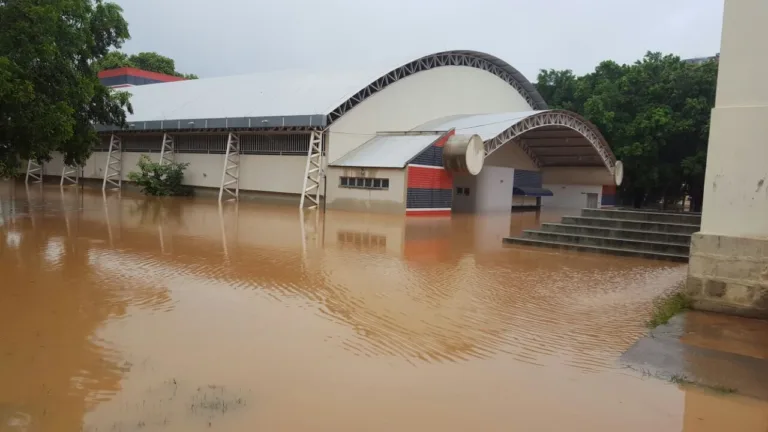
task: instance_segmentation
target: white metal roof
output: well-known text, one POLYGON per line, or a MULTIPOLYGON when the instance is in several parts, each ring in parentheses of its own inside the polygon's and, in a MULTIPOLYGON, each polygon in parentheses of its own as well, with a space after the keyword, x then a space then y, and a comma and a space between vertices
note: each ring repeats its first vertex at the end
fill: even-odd
POLYGON ((316 71, 291 70, 250 74, 244 75, 162 83, 132 87, 129 91, 135 114, 127 116, 129 121, 144 121, 190 119, 284 116, 326 114, 343 102, 346 96, 359 90, 377 77, 376 72, 368 70, 316 71))
POLYGON ((413 129, 413 131, 447 131, 453 129, 457 135, 479 135, 485 143, 486 156, 490 154, 503 145, 515 138, 523 138, 517 143, 538 166, 605 166, 612 173, 616 159, 604 137, 594 125, 576 113, 562 110, 539 110, 518 112, 454 115, 433 120, 413 129))
POLYGON ((495 138, 503 132, 522 120, 543 111, 524 111, 520 112, 512 112, 485 114, 459 115, 440 118, 423 124, 412 130, 417 131, 446 131, 451 129, 455 129, 457 134, 477 134, 485 141, 495 138))
MULTIPOLYGON (((335 120, 364 100, 391 84, 412 74, 442 66, 463 66, 483 69, 512 85, 533 107, 546 108, 546 104, 533 85, 518 71, 502 60, 488 54, 474 51, 445 51, 424 56, 408 61, 388 62, 384 65, 346 67, 337 69, 277 71, 235 76, 152 84, 124 89, 130 93, 134 113, 126 118, 132 130, 294 127, 322 127, 335 120)), ((110 126, 101 126, 99 130, 116 130, 110 126)))
POLYGON ((390 168, 402 168, 422 151, 434 143, 442 134, 433 134, 403 135, 378 135, 354 150, 330 164, 330 166, 347 167, 390 168))

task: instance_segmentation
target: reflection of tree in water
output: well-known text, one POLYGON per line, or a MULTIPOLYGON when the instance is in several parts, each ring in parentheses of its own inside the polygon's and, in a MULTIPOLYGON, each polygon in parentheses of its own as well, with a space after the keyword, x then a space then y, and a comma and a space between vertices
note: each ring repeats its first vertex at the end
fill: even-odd
MULTIPOLYGON (((122 372, 131 365, 119 361, 119 354, 97 339, 97 331, 110 318, 124 316, 130 303, 119 282, 93 268, 89 261, 92 251, 90 243, 73 232, 69 237, 64 219, 49 203, 44 210, 13 220, 6 218, 4 226, 0 228, 0 340, 0 428, 36 431, 80 431, 84 414, 98 401, 109 397, 119 389, 122 372)), ((152 298, 149 304, 168 302, 167 293, 148 293, 152 298)), ((69 213, 70 219, 77 219, 77 215, 69 213)))

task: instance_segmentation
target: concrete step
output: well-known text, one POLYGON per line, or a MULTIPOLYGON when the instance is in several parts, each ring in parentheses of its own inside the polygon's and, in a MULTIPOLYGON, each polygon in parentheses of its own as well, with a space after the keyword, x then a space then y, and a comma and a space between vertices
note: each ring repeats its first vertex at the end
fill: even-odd
POLYGON ((641 211, 612 210, 604 209, 585 209, 581 210, 581 216, 586 217, 602 218, 665 223, 672 223, 694 225, 700 225, 702 216, 695 214, 641 211))
POLYGON ((606 208, 606 209, 626 211, 649 212, 662 213, 677 214, 696 215, 701 216, 701 212, 686 211, 674 210, 662 210, 647 208, 641 208, 639 209, 631 207, 613 207, 611 208, 606 208))
POLYGON ((685 234, 643 230, 634 230, 604 227, 588 226, 571 224, 553 223, 543 223, 540 230, 546 232, 603 237, 607 237, 620 239, 639 240, 654 242, 671 243, 685 245, 690 245, 691 239, 691 234, 685 234))
POLYGON ((562 218, 562 224, 599 227, 620 229, 671 233, 686 234, 690 234, 700 231, 699 225, 695 224, 665 223, 633 220, 625 220, 612 218, 573 216, 566 216, 562 218))
POLYGON ((590 236, 578 234, 571 234, 533 230, 527 230, 522 232, 522 237, 536 240, 560 243, 594 246, 617 249, 630 249, 638 251, 645 251, 688 256, 690 245, 686 244, 660 242, 614 238, 610 237, 590 236))
POLYGON ((593 246, 589 245, 536 240, 531 238, 507 237, 502 241, 506 244, 553 248, 614 255, 635 257, 680 262, 687 262, 690 257, 686 254, 676 254, 636 250, 625 248, 617 248, 593 246))

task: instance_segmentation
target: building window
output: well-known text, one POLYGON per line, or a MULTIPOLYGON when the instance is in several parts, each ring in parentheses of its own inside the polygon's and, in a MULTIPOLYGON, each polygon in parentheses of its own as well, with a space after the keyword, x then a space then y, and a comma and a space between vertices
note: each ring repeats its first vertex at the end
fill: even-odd
POLYGON ((457 187, 456 190, 456 195, 459 196, 469 196, 470 194, 470 188, 461 187, 457 187))
POLYGON ((388 190, 389 188, 389 179, 383 178, 374 178, 352 177, 340 177, 340 187, 359 188, 367 189, 388 190))

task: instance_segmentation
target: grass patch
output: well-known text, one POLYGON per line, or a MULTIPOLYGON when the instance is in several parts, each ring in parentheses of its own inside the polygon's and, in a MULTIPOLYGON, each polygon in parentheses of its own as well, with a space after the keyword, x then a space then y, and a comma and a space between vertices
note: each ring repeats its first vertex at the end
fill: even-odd
POLYGON ((696 386, 702 388, 707 389, 716 393, 723 394, 730 394, 737 393, 737 389, 720 385, 713 385, 701 383, 690 379, 683 375, 675 374, 670 377, 669 381, 675 384, 680 385, 696 386))
POLYGON ((692 302, 686 295, 681 292, 676 292, 676 293, 658 298, 653 302, 652 316, 647 323, 647 327, 651 329, 667 323, 674 316, 691 308, 692 302))

